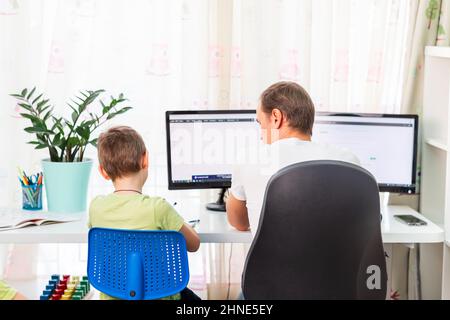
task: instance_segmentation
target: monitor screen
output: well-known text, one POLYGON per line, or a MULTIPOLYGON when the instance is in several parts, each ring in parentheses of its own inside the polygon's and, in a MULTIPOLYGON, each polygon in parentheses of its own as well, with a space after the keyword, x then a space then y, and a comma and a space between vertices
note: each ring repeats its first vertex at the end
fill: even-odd
POLYGON ((167 151, 169 189, 222 188, 227 188, 231 186, 231 179, 233 164, 237 162, 240 150, 244 150, 259 140, 258 124, 256 122, 256 112, 252 110, 234 110, 230 111, 166 111, 167 151))
POLYGON ((416 155, 417 149, 418 115, 389 115, 367 114, 345 114, 317 113, 313 133, 313 141, 320 143, 326 143, 348 149, 358 157, 363 167, 373 174, 378 183, 380 191, 404 193, 416 193, 416 155))

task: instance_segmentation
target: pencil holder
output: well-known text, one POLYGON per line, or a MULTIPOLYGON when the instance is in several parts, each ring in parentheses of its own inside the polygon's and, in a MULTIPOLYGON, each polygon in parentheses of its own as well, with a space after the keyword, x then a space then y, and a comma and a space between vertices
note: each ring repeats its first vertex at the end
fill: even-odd
POLYGON ((23 204, 22 208, 25 210, 42 210, 42 189, 43 185, 28 185, 26 186, 22 186, 22 192, 23 204))

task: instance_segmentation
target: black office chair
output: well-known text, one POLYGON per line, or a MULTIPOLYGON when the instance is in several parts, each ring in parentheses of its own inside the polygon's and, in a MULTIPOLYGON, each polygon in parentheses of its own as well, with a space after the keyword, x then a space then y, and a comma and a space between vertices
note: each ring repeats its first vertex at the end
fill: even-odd
POLYGON ((289 300, 306 299, 386 299, 387 285, 386 264, 381 234, 379 192, 375 179, 369 172, 359 166, 337 161, 312 161, 292 165, 281 170, 270 179, 266 191, 259 226, 247 257, 243 273, 242 286, 244 298, 254 300, 285 299, 289 300))

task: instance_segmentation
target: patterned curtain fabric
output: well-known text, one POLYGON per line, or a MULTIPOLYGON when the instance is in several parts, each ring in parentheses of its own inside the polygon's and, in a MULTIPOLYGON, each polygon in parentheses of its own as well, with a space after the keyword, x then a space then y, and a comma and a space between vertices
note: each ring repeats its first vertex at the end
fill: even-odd
POLYGON ((411 28, 408 36, 407 49, 405 77, 401 111, 404 113, 416 113, 420 115, 422 110, 423 92, 423 80, 424 54, 426 46, 449 46, 450 18, 450 0, 415 0, 411 2, 411 28))
POLYGON ((235 0, 233 8, 233 48, 231 59, 236 60, 232 70, 239 70, 232 79, 231 104, 252 104, 262 88, 266 87, 276 79, 298 80, 310 93, 318 110, 357 112, 399 112, 403 79, 405 48, 410 27, 411 0, 390 1, 310 0, 298 1, 294 0, 272 1, 250 0, 235 0))

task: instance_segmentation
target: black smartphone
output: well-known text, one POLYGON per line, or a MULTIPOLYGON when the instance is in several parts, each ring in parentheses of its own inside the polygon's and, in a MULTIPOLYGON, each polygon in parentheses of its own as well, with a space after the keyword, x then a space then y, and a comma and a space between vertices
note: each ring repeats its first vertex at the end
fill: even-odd
POLYGON ((410 226, 424 226, 428 224, 424 221, 412 215, 395 215, 393 216, 402 222, 405 223, 410 226))

